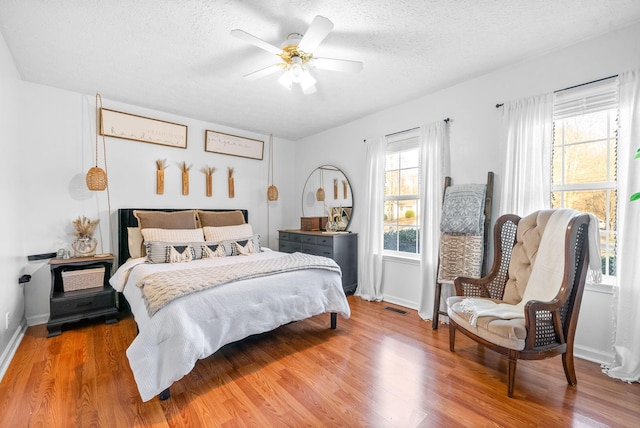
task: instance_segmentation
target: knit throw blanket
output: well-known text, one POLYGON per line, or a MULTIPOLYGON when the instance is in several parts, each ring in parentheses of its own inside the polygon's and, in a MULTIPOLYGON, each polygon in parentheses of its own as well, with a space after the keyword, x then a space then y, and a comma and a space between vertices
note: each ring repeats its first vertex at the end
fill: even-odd
POLYGON ((137 285, 142 291, 148 313, 150 317, 167 304, 180 297, 224 284, 286 272, 307 269, 321 269, 341 273, 340 268, 333 259, 300 253, 292 253, 277 258, 257 260, 229 265, 184 269, 153 273, 143 278, 137 285))
MULTIPOLYGON (((470 324, 475 326, 479 317, 489 316, 504 319, 524 318, 524 308, 527 302, 535 300, 548 302, 553 299, 558 293, 562 284, 564 268, 565 234, 569 221, 578 212, 568 209, 561 209, 554 212, 551 216, 542 237, 534 265, 522 299, 518 304, 497 303, 488 299, 478 298, 466 298, 460 304, 463 312, 471 313, 470 324)), ((589 262, 591 270, 601 270, 599 243, 598 220, 591 216, 588 233, 590 258, 589 262)))

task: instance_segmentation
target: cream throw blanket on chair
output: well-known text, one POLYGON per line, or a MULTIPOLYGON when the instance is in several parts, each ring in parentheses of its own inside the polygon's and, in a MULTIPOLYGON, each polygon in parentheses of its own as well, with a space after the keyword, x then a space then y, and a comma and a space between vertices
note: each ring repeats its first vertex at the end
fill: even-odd
MULTIPOLYGON (((479 317, 490 316, 505 319, 524 318, 524 308, 527 302, 534 300, 543 301, 551 301, 558 293, 563 281, 564 267, 565 235, 570 219, 580 212, 569 209, 560 209, 554 211, 549 220, 543 234, 532 271, 522 299, 518 304, 496 303, 490 300, 481 298, 466 298, 461 303, 461 308, 464 312, 471 313, 470 324, 475 326, 479 317)), ((590 269, 601 270, 599 242, 598 219, 591 214, 588 233, 590 261, 590 269)))

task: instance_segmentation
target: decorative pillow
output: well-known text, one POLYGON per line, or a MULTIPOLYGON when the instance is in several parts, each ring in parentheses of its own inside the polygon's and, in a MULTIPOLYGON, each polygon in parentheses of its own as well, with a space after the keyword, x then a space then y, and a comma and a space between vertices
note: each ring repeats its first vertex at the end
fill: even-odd
POLYGON ((483 234, 484 218, 484 206, 486 189, 486 185, 482 184, 470 184, 464 185, 449 186, 445 192, 440 230, 444 233, 477 234, 483 234))
POLYGON ((146 211, 134 210, 134 215, 138 221, 138 225, 140 229, 154 228, 169 229, 196 229, 198 226, 195 210, 188 210, 171 212, 153 211, 146 211))
POLYGON ((237 225, 246 224, 244 216, 240 210, 232 211, 215 212, 198 210, 197 213, 200 224, 200 227, 210 226, 213 227, 232 226, 237 225))
POLYGON ((147 228, 140 231, 145 242, 152 241, 159 241, 177 243, 201 242, 205 241, 203 230, 202 228, 194 229, 171 229, 147 228))
POLYGON ((253 235, 253 230, 251 224, 245 224, 232 226, 212 227, 208 226, 203 228, 204 232, 204 240, 212 242, 221 242, 230 240, 245 239, 253 235))
POLYGON ((188 262, 192 260, 200 259, 203 256, 201 250, 203 243, 178 243, 151 241, 145 243, 147 258, 150 263, 169 263, 188 262))
POLYGON ((127 227, 128 242, 128 246, 129 252, 131 258, 137 258, 145 256, 145 249, 143 243, 143 239, 141 231, 138 227, 127 227))
POLYGON ((233 240, 227 240, 222 242, 222 245, 225 247, 226 255, 230 256, 234 256, 245 255, 262 252, 260 245, 260 234, 256 234, 250 237, 233 240))
POLYGON ((203 244, 201 248, 202 252, 202 258, 224 257, 227 255, 225 249, 224 245, 220 243, 216 243, 212 244, 206 243, 208 244, 203 244))
POLYGON ((195 257, 195 251, 193 247, 188 245, 184 246, 167 246, 166 261, 169 263, 179 263, 188 262, 192 261, 195 257))

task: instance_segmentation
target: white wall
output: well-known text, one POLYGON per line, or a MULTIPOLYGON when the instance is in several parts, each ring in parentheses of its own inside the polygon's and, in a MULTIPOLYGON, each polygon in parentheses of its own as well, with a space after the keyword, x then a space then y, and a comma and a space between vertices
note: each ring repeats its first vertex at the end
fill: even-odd
MULTIPOLYGON (((95 164, 95 94, 85 95, 25 82, 21 94, 24 107, 20 149, 17 155, 24 177, 20 184, 20 191, 27 196, 21 215, 28 227, 20 236, 25 255, 50 252, 69 247, 73 239, 71 222, 80 215, 100 219, 100 229, 96 236, 99 242, 98 252, 115 252, 117 248, 117 208, 240 208, 249 210, 249 220, 255 232, 261 234, 263 245, 276 248, 277 229, 282 227, 282 213, 293 192, 292 182, 285 169, 280 169, 274 177, 280 191, 280 200, 267 205, 266 192, 267 187, 268 135, 262 135, 120 103, 103 98, 103 106, 107 108, 188 125, 188 145, 186 149, 112 138, 106 138, 107 161, 110 195, 110 212, 107 192, 92 192, 86 189, 85 172, 95 164), (214 130, 265 141, 264 161, 204 152, 204 129, 214 130), (165 191, 163 195, 156 195, 156 159, 166 159, 169 166, 165 171, 165 191), (213 197, 205 197, 205 176, 200 170, 206 166, 215 166, 213 197), (179 165, 184 161, 191 166, 189 195, 181 195, 181 171, 179 165), (234 167, 235 199, 228 198, 227 181, 227 167, 234 167), (112 235, 108 235, 110 220, 112 235)), ((46 261, 29 263, 26 268, 34 277, 26 292, 26 317, 30 325, 47 322, 49 311, 50 272, 46 261)), ((282 166, 293 162, 294 145, 290 141, 274 139, 274 157, 282 166)), ((100 164, 103 168, 101 139, 99 148, 100 164)))
MULTIPOLYGON (((640 24, 631 27, 541 56, 476 78, 350 123, 301 140, 296 159, 296 193, 301 195, 301 184, 312 169, 322 163, 333 163, 340 167, 350 179, 354 193, 354 219, 350 230, 359 232, 362 217, 368 211, 357 204, 362 200, 365 148, 363 141, 447 118, 451 119, 451 144, 452 176, 455 183, 485 182, 487 171, 496 172, 493 220, 499 215, 501 179, 501 149, 499 143, 499 123, 500 111, 495 104, 544 93, 583 83, 640 67, 640 24)), ((589 351, 582 352, 583 356, 602 361, 611 358, 611 290, 594 292, 590 289, 586 292, 582 315, 579 322, 576 352, 581 353, 581 346, 589 351)), ((386 300, 414 308, 419 306, 422 286, 419 282, 419 267, 416 263, 386 259, 384 266, 383 292, 386 300)), ((288 220, 293 225, 299 215, 300 211, 290 214, 288 220)))
POLYGON ((19 107, 21 102, 20 93, 22 82, 3 38, 0 33, 0 144, 2 151, 0 158, 0 219, 0 234, 2 241, 0 248, 0 287, 2 294, 0 301, 0 377, 1 379, 26 327, 24 320, 24 302, 23 287, 18 284, 18 279, 22 273, 22 268, 27 259, 23 256, 21 233, 25 226, 21 214, 22 198, 19 184, 22 176, 20 163, 16 161, 20 148, 20 122, 19 107), (9 323, 5 323, 9 313, 9 323))

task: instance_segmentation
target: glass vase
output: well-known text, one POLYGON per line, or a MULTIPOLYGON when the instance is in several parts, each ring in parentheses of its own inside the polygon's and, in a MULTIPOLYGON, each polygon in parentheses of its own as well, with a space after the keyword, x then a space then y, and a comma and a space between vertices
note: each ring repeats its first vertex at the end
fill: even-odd
POLYGON ((96 252, 97 244, 97 239, 92 237, 79 237, 72 243, 72 247, 74 251, 74 257, 87 257, 94 256, 96 252))

